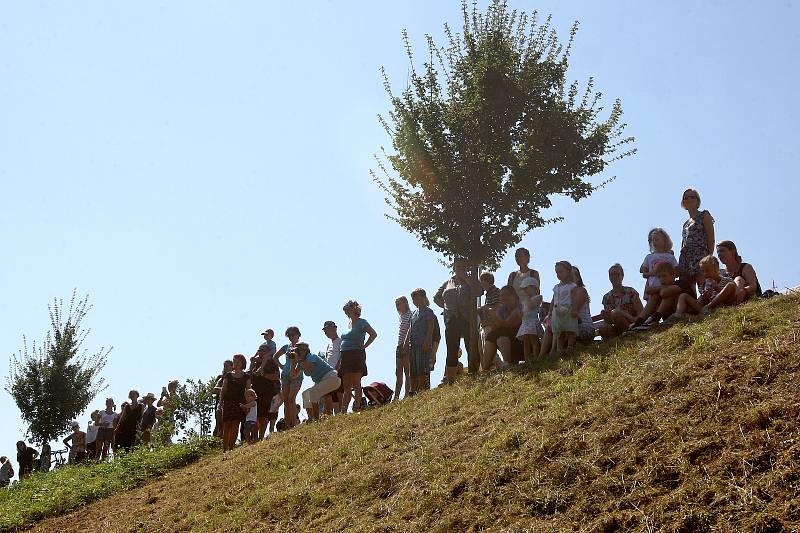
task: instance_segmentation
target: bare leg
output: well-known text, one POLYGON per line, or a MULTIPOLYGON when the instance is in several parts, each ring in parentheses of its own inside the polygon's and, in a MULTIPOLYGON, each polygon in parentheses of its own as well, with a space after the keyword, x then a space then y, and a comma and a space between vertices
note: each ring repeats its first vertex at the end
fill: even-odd
MULTIPOLYGON (((403 362, 404 357, 402 356, 398 358, 396 356, 396 383, 395 387, 394 400, 399 400, 401 394, 404 381, 404 374, 405 374, 403 362)), ((408 381, 406 378, 406 391, 408 391, 408 381)))
POLYGON ((497 347, 501 354, 504 362, 507 365, 511 363, 510 359, 511 355, 511 340, 507 337, 499 337, 497 340, 497 347))
POLYGON ((737 283, 729 283, 706 305, 710 309, 715 309, 718 307, 735 304, 737 300, 737 283))
POLYGON ((494 359, 497 353, 497 345, 493 342, 486 340, 484 347, 483 358, 481 364, 481 366, 484 371, 488 371, 491 367, 494 359))
POLYGON ((539 358, 543 359, 549 356, 552 352, 555 344, 551 328, 547 327, 545 330, 541 344, 539 358))

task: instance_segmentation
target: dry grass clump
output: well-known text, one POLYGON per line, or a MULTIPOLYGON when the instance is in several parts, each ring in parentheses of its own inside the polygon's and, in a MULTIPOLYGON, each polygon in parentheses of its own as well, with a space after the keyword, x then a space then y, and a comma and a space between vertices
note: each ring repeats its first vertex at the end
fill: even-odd
POLYGON ((38 525, 41 530, 166 531, 238 531, 258 528, 267 531, 599 531, 787 531, 800 529, 800 445, 797 422, 800 411, 799 297, 782 297, 716 313, 712 317, 639 337, 589 347, 569 358, 473 379, 370 412, 325 420, 171 473, 158 482, 38 525))

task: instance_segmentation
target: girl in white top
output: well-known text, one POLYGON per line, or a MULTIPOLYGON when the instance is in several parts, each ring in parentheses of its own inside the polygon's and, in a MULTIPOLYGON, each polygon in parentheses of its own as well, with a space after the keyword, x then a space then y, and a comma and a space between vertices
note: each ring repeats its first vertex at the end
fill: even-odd
POLYGON ((542 355, 548 355, 555 351, 560 353, 573 347, 579 331, 578 312, 584 304, 583 293, 575 282, 573 266, 567 261, 561 261, 555 264, 555 273, 560 282, 554 287, 553 297, 547 319, 548 327, 543 340, 541 351, 542 355))
POLYGON ((523 312, 521 324, 517 334, 517 338, 522 340, 523 344, 523 354, 526 362, 532 362, 538 357, 540 348, 539 343, 539 339, 542 334, 542 329, 539 320, 539 313, 542 301, 542 297, 540 293, 538 280, 533 277, 525 277, 521 283, 521 288, 523 296, 521 303, 523 312))
POLYGON ((242 406, 248 409, 245 419, 244 426, 244 437, 248 442, 253 443, 258 442, 257 417, 257 394, 254 389, 250 388, 245 390, 245 396, 247 403, 242 406))
POLYGON ((96 450, 100 460, 104 460, 107 458, 111 444, 113 440, 114 430, 119 415, 115 410, 115 405, 112 398, 106 398, 106 409, 100 412, 100 422, 96 442, 96 450))

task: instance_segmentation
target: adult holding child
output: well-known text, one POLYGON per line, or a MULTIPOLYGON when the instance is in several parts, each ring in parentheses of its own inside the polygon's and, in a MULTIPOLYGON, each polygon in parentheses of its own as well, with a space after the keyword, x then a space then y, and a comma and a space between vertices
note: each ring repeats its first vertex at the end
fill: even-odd
POLYGON ((130 390, 129 395, 130 403, 126 403, 122 406, 119 420, 115 429, 115 439, 116 445, 127 452, 136 444, 137 431, 139 427, 143 412, 143 404, 139 402, 139 393, 135 390, 130 390))
POLYGON ((717 244, 716 250, 719 261, 726 265, 721 275, 734 281, 728 284, 703 308, 703 312, 707 312, 721 306, 730 305, 737 305, 746 301, 752 297, 762 297, 762 290, 756 272, 751 264, 744 262, 742 258, 738 253, 736 245, 731 240, 724 240, 717 244))
POLYGON ((354 410, 361 410, 363 406, 361 379, 366 373, 366 350, 375 340, 377 333, 365 319, 361 318, 362 308, 358 301, 350 300, 343 307, 343 311, 349 320, 349 330, 342 334, 340 348, 341 352, 340 367, 343 390, 340 412, 347 413, 351 397, 354 397, 354 410))
POLYGON ((714 230, 714 219, 707 210, 700 210, 701 200, 698 190, 688 188, 682 193, 681 207, 687 211, 689 215, 683 226, 682 233, 682 243, 678 262, 679 284, 683 291, 692 295, 696 294, 696 287, 703 287, 704 277, 699 264, 702 259, 711 254, 714 248, 715 237, 714 230))
POLYGON ((480 364, 479 353, 473 353, 471 338, 474 333, 472 329, 470 317, 476 312, 475 302, 484 292, 478 280, 468 275, 468 266, 466 260, 461 258, 456 258, 453 263, 453 276, 440 286, 433 299, 434 303, 444 309, 445 339, 447 352, 444 379, 447 383, 453 381, 458 363, 458 352, 461 340, 463 337, 468 356, 468 363, 469 371, 474 373, 478 371, 480 364))
POLYGON ((227 451, 233 449, 239 430, 240 424, 243 420, 245 415, 244 407, 247 403, 244 391, 252 387, 249 377, 245 372, 247 362, 245 356, 241 354, 237 354, 232 357, 233 365, 233 370, 224 375, 215 388, 215 392, 219 393, 222 406, 222 429, 223 451, 227 451))
POLYGON ((523 311, 516 293, 513 287, 507 285, 500 289, 500 305, 486 316, 486 322, 490 331, 486 334, 481 366, 485 370, 489 370, 494 363, 498 349, 503 357, 503 366, 507 366, 513 362, 519 362, 523 357, 523 343, 517 336, 522 323, 523 311))

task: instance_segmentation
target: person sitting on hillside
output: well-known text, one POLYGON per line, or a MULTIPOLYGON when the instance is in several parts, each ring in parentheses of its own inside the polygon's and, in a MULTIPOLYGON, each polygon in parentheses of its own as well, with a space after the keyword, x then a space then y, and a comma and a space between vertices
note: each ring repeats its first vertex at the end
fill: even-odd
POLYGON ((314 385, 302 392, 303 406, 307 412, 309 421, 318 421, 320 416, 320 402, 324 400, 326 413, 333 413, 333 401, 330 393, 338 389, 341 384, 341 380, 335 370, 324 360, 318 356, 311 353, 308 344, 301 342, 296 347, 294 353, 290 355, 290 359, 295 368, 292 372, 301 372, 310 377, 314 385))
POLYGON ((639 294, 634 288, 622 285, 624 277, 624 271, 621 265, 617 263, 611 266, 608 272, 608 276, 613 288, 604 295, 602 300, 603 310, 599 316, 604 320, 599 329, 599 333, 605 339, 616 337, 626 331, 643 309, 639 294))
POLYGON ((409 355, 405 350, 404 343, 411 324, 412 311, 406 296, 401 296, 395 299, 396 310, 399 316, 398 337, 398 343, 396 349, 395 369, 396 381, 396 387, 394 393, 394 401, 400 400, 401 391, 405 380, 406 391, 405 396, 409 396, 410 382, 410 364, 409 355))
POLYGON ((40 453, 35 449, 26 445, 25 441, 19 441, 16 443, 17 453, 17 460, 19 468, 19 479, 21 480, 27 478, 33 472, 34 460, 40 453))
POLYGON ((646 255, 639 271, 646 280, 644 292, 645 308, 628 328, 632 330, 642 325, 658 308, 661 303, 659 287, 660 283, 656 270, 659 265, 667 264, 676 269, 679 264, 674 255, 672 241, 666 231, 661 228, 652 228, 648 234, 648 241, 650 253, 646 255))
POLYGON ((245 356, 241 354, 235 354, 232 359, 234 365, 232 371, 227 373, 222 379, 217 382, 215 389, 220 395, 222 406, 222 415, 223 427, 222 431, 223 451, 233 450, 239 431, 239 427, 244 418, 245 414, 243 407, 246 403, 245 390, 251 388, 250 379, 245 372, 246 362, 245 356))
POLYGON ((73 433, 69 435, 62 441, 69 451, 68 462, 70 464, 78 464, 83 462, 86 457, 86 433, 81 430, 79 421, 72 421, 72 427, 73 433))
POLYGON ((647 305, 628 330, 643 331, 648 329, 653 326, 658 325, 662 318, 665 319, 670 317, 676 309, 678 298, 683 291, 676 281, 676 268, 666 262, 662 262, 655 267, 655 274, 658 279, 658 284, 651 286, 646 289, 646 293, 653 299, 657 298, 659 305, 648 317, 648 307, 647 305))
POLYGON ((5 455, 0 458, 0 488, 4 488, 9 486, 12 478, 14 477, 14 472, 13 467, 10 461, 5 455))
POLYGON ((717 252, 720 262, 724 263, 726 268, 722 272, 723 276, 732 279, 733 283, 726 286, 704 307, 704 312, 708 312, 718 307, 728 305, 738 305, 748 300, 752 297, 762 297, 762 290, 756 272, 751 264, 743 262, 742 258, 738 253, 736 246, 732 241, 724 240, 717 244, 717 252))
MULTIPOLYGON (((492 331, 486 335, 481 367, 484 371, 488 371, 494 364, 495 359, 499 350, 503 360, 500 367, 506 367, 512 363, 521 362, 523 355, 523 343, 516 337, 522 322, 522 309, 518 299, 517 294, 513 287, 507 285, 500 289, 500 304, 493 313, 486 317, 486 321, 492 331)), ((454 368, 458 363, 458 354, 456 350, 454 368)))
POLYGON ((691 294, 685 293, 680 294, 678 299, 675 313, 668 320, 669 323, 673 323, 679 320, 687 313, 696 315, 701 313, 706 306, 729 284, 734 281, 730 278, 721 274, 719 262, 714 256, 710 255, 703 258, 699 264, 701 274, 703 277, 702 290, 699 299, 695 299, 691 294))

